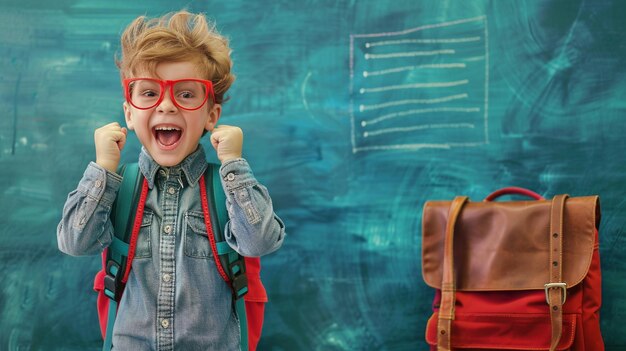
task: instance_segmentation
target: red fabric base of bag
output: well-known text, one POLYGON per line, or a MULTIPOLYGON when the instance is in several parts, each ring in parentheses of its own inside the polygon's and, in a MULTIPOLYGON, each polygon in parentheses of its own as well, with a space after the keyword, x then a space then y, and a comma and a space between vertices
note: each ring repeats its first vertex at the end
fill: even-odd
MULTIPOLYGON (((543 289, 532 291, 508 291, 472 292, 456 291, 455 318, 452 324, 452 348, 467 350, 549 350, 551 335, 550 314, 543 289)), ((601 304, 601 283, 600 262, 596 235, 596 242, 591 264, 587 275, 581 283, 567 290, 566 302, 563 308, 563 331, 557 350, 595 351, 604 351, 604 345, 599 326, 599 311, 601 304)), ((433 302, 434 313, 429 320, 426 329, 426 342, 436 351, 438 311, 441 295, 438 289, 433 302)))

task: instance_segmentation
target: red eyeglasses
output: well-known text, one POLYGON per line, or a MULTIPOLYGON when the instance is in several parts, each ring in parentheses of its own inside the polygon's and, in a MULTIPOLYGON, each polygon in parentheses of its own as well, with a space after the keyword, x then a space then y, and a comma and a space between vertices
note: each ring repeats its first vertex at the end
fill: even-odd
POLYGON ((164 98, 165 92, 169 87, 170 98, 177 107, 187 110, 196 110, 202 107, 206 102, 210 96, 212 101, 214 101, 214 94, 212 81, 207 80, 195 79, 163 80, 149 78, 132 78, 123 80, 126 100, 135 108, 144 110, 153 108, 162 102, 164 98))

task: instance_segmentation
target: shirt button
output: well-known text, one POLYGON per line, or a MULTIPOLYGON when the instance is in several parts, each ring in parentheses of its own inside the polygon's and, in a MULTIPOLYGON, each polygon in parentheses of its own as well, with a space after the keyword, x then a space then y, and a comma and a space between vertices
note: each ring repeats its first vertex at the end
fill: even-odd
POLYGON ((162 278, 163 278, 163 281, 168 282, 171 280, 171 275, 169 274, 164 274, 162 278))
POLYGON ((174 195, 176 191, 177 190, 173 187, 169 187, 168 189, 168 193, 172 195, 174 195))
POLYGON ((167 234, 170 234, 172 230, 172 227, 170 225, 166 225, 164 228, 164 232, 167 234))
POLYGON ((164 328, 168 328, 169 326, 169 321, 167 319, 163 319, 161 322, 161 326, 164 328))
POLYGON ((232 181, 236 178, 235 177, 234 173, 228 173, 226 178, 228 181, 232 181))
POLYGON ((96 180, 95 185, 96 188, 100 188, 102 185, 102 181, 100 180, 96 180))
POLYGON ((160 176, 164 177, 166 176, 166 172, 164 170, 160 170, 159 173, 160 176))

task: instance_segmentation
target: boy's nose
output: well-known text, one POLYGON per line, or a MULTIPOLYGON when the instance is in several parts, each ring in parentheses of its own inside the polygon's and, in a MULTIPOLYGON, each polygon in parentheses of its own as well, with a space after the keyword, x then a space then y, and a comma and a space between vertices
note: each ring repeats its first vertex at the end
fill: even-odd
POLYGON ((164 95, 162 100, 157 107, 157 111, 159 112, 166 113, 173 113, 177 111, 177 107, 176 106, 172 100, 170 94, 169 89, 166 89, 163 93, 164 95))

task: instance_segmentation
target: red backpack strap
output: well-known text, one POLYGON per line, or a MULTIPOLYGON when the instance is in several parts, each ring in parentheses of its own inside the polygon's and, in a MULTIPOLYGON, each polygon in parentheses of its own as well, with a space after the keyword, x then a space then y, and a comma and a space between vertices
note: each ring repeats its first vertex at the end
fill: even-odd
POLYGON ((146 185, 137 163, 123 164, 118 170, 118 174, 123 176, 121 185, 111 211, 110 218, 113 228, 113 235, 112 240, 106 251, 106 255, 103 267, 105 274, 103 280, 103 293, 110 298, 119 302, 124 288, 124 284, 123 277, 127 270, 128 257, 130 249, 129 244, 133 235, 134 223, 137 219, 141 222, 147 189, 143 193, 143 199, 140 199, 142 194, 142 186, 146 188, 146 185), (137 213, 138 209, 142 210, 137 213))
POLYGON ((207 169, 199 181, 201 194, 201 199, 208 239, 213 253, 213 257, 218 258, 213 260, 219 273, 226 282, 230 285, 233 292, 233 298, 236 300, 247 294, 248 290, 248 282, 244 257, 240 255, 229 246, 225 240, 224 229, 228 219, 228 215, 225 207, 226 197, 221 183, 218 165, 208 164, 207 169), (210 196, 208 190, 211 190, 210 196))
POLYGON ((104 293, 112 299, 119 302, 131 269, 137 242, 139 230, 141 226, 148 190, 148 185, 144 178, 142 180, 141 191, 137 205, 130 238, 128 243, 115 236, 111 244, 107 250, 104 281, 104 293))
POLYGON ((131 237, 129 245, 126 268, 122 279, 122 283, 126 283, 132 266, 132 262, 134 258, 138 236, 141 227, 145 205, 147 197, 148 189, 148 185, 147 181, 143 178, 141 193, 135 216, 134 221, 131 237))
POLYGON ((204 173, 201 177, 199 182, 201 195, 201 202, 204 216, 204 220, 210 245, 213 255, 215 264, 218 271, 223 280, 228 283, 230 282, 229 276, 226 272, 219 258, 220 256, 218 253, 217 246, 209 209, 208 202, 207 192, 205 182, 205 176, 204 173))
POLYGON ((104 338, 103 350, 108 351, 112 346, 112 333, 116 317, 118 303, 121 299, 134 257, 137 239, 142 220, 148 189, 147 183, 139 170, 138 165, 136 163, 121 166, 118 173, 124 176, 111 215, 114 232, 111 244, 103 253, 103 271, 99 272, 96 279, 102 279, 101 289, 98 296, 98 310, 101 328, 104 338), (136 209, 133 221, 132 230, 129 231, 132 209, 136 209))
POLYGON ((228 219, 228 215, 225 207, 226 197, 221 184, 218 165, 209 164, 206 171, 200 180, 201 199, 208 239, 215 259, 213 260, 221 276, 231 287, 233 298, 233 303, 239 318, 241 337, 241 350, 255 350, 260 335, 263 319, 263 308, 257 308, 250 312, 257 313, 250 316, 253 321, 252 325, 248 325, 248 304, 242 297, 248 293, 248 282, 245 259, 230 247, 225 240, 224 229, 228 219), (207 186, 211 191, 211 199, 207 194, 207 186))

